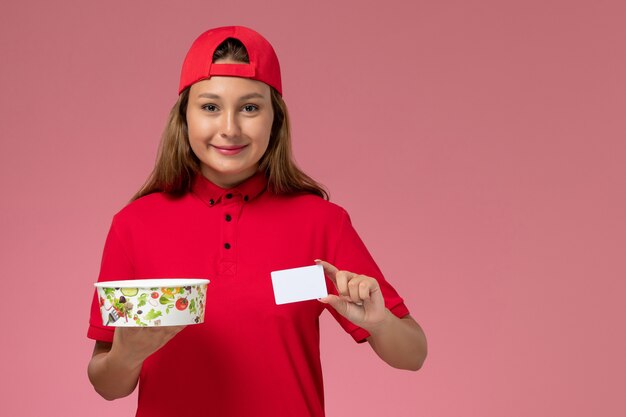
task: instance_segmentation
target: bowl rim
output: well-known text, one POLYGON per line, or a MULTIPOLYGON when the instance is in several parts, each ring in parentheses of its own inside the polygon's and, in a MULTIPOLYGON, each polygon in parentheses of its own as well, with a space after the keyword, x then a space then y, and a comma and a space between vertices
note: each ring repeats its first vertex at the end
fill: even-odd
POLYGON ((207 279, 191 278, 161 278, 159 279, 146 279, 105 281, 94 283, 94 286, 100 288, 169 288, 189 286, 194 286, 207 284, 211 281, 207 279))

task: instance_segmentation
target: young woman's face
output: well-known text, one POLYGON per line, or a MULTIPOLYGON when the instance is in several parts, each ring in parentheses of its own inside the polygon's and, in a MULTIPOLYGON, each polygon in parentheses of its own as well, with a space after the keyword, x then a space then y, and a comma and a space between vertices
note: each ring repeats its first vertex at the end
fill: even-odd
POLYGON ((188 135, 191 148, 200 161, 202 174, 208 179, 222 188, 232 188, 256 173, 258 165, 268 146, 274 114, 272 108, 270 87, 262 82, 245 78, 222 76, 214 76, 207 80, 200 81, 192 85, 190 89, 186 115, 188 127, 188 135))

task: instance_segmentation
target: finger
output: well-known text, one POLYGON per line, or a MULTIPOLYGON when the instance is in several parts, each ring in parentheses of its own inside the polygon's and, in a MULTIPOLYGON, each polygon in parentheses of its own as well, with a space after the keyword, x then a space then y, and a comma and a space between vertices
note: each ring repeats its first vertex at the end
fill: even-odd
POLYGON ((327 262, 322 260, 317 259, 316 258, 315 263, 319 265, 322 265, 325 275, 335 284, 336 284, 336 280, 335 278, 336 274, 339 270, 333 265, 327 262))
POLYGON ((182 331, 183 330, 188 326, 185 325, 179 325, 175 326, 167 326, 172 334, 175 335, 182 331))
POLYGON ((348 301, 347 301, 336 295, 331 294, 323 298, 319 299, 320 302, 331 305, 339 314, 345 317, 347 314, 348 305, 348 301))
POLYGON ((349 298, 352 299, 351 289, 349 283, 358 276, 352 272, 346 271, 338 271, 336 274, 336 286, 340 295, 351 297, 349 298))
POLYGON ((316 259, 315 261, 318 265, 322 265, 325 275, 332 281, 340 295, 349 295, 348 287, 347 286, 347 282, 350 276, 347 271, 340 271, 333 265, 327 262, 322 260, 316 259))
POLYGON ((360 286, 363 281, 363 276, 358 275, 351 278, 348 284, 348 289, 350 300, 355 303, 361 303, 362 301, 360 294, 360 286))
POLYGON ((377 281, 372 278, 366 278, 360 283, 359 288, 359 296, 363 301, 372 299, 371 298, 372 293, 376 291, 378 287, 377 281))
POLYGON ((358 326, 363 320, 365 313, 364 308, 356 305, 350 301, 347 297, 336 296, 337 295, 331 295, 318 300, 323 303, 328 304, 339 314, 358 326))
POLYGON ((186 326, 182 325, 184 326, 170 326, 162 327, 163 331, 162 336, 161 334, 162 340, 162 345, 166 344, 168 342, 172 339, 186 327, 186 326))
POLYGON ((152 336, 154 337, 153 342, 155 344, 152 349, 153 353, 160 349, 172 340, 177 334, 183 330, 187 326, 164 326, 162 327, 152 327, 147 329, 152 332, 152 336))
POLYGON ((357 275, 353 278, 348 283, 350 295, 350 301, 358 305, 363 305, 364 302, 370 300, 372 290, 376 287, 376 281, 369 277, 361 275, 357 275))

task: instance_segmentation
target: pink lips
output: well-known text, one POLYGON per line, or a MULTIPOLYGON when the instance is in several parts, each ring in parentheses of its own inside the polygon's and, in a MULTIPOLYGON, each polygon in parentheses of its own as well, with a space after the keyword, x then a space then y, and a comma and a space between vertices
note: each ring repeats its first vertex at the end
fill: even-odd
POLYGON ((212 145, 216 150, 218 152, 223 155, 235 155, 241 152, 247 145, 239 146, 218 146, 212 145))

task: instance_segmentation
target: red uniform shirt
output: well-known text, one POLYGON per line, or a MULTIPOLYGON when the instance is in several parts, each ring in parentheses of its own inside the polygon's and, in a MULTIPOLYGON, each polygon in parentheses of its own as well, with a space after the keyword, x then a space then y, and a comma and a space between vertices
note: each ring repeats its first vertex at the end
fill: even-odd
MULTIPOLYGON (((209 278, 204 324, 188 326, 165 346, 145 360, 140 376, 137 416, 306 416, 324 416, 323 393, 319 346, 319 316, 326 307, 356 341, 364 341, 368 333, 340 316, 330 307, 315 300, 281 305, 275 304, 270 275, 271 271, 311 265, 316 258, 326 260, 339 268, 374 277, 378 280, 388 309, 401 318, 409 313, 401 298, 386 281, 352 226, 344 209, 317 196, 306 194, 279 196, 267 191, 265 176, 258 174, 231 191, 219 188, 200 175, 195 179, 192 192, 176 199, 160 192, 135 200, 115 215, 105 244, 99 281, 147 278, 209 278)), ((103 326, 95 297, 87 336, 93 339, 112 342, 114 328, 103 326)), ((332 283, 327 281, 329 292, 337 293, 332 283)))

